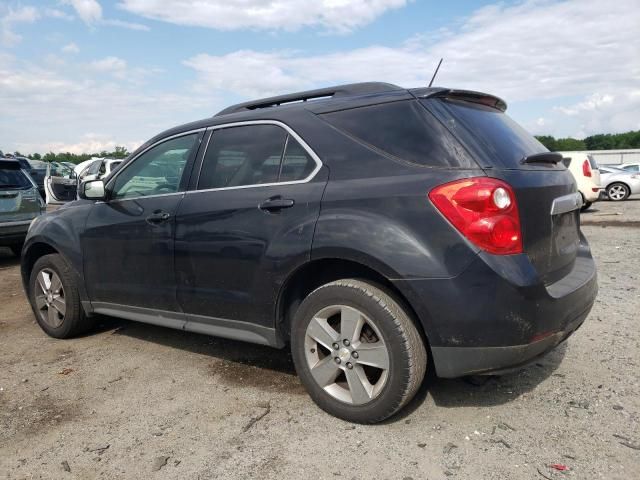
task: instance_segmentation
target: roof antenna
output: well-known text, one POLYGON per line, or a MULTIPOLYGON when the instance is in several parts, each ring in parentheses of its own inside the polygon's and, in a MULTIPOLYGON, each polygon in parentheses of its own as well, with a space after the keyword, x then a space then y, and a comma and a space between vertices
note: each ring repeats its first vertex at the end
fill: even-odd
POLYGON ((428 86, 430 88, 432 85, 435 79, 441 65, 443 61, 443 58, 441 58, 439 62, 431 80, 428 86))

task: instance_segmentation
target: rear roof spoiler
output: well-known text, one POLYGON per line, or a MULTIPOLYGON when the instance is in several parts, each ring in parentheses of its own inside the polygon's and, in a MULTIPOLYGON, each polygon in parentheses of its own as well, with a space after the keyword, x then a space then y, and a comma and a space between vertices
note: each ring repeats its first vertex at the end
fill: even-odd
POLYGON ((480 92, 465 90, 461 90, 442 88, 423 88, 421 89, 414 89, 410 90, 413 95, 419 98, 444 98, 480 104, 505 112, 507 108, 507 103, 499 97, 480 92))

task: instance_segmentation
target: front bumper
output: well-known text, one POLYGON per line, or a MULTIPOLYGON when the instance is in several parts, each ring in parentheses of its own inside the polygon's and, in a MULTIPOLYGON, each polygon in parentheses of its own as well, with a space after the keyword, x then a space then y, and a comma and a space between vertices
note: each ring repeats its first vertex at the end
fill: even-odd
POLYGON ((7 246, 22 243, 26 236, 30 224, 32 220, 22 221, 0 223, 0 246, 7 246))

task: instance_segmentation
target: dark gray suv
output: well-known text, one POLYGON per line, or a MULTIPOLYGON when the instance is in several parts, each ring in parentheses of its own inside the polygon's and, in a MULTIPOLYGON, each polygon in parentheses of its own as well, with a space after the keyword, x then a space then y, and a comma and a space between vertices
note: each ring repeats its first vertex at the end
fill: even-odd
POLYGON ((596 269, 587 243, 579 228, 581 197, 559 154, 551 153, 505 114, 505 102, 488 94, 439 88, 406 89, 383 83, 361 83, 305 92, 235 105, 210 118, 171 129, 151 139, 130 156, 113 175, 80 185, 79 199, 35 221, 28 234, 22 262, 23 282, 39 324, 50 335, 63 339, 89 329, 96 313, 174 328, 291 349, 298 374, 313 399, 327 412, 350 421, 374 423, 393 415, 413 397, 422 382, 429 357, 436 374, 445 377, 491 373, 523 365, 554 348, 581 325, 593 305, 597 292, 596 269))

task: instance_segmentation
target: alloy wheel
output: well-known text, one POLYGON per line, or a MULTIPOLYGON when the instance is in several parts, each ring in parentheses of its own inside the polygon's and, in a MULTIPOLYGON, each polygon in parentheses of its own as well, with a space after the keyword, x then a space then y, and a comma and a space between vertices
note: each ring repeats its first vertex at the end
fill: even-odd
POLYGON ((57 273, 50 269, 43 269, 38 273, 36 285, 35 300, 38 313, 43 322, 53 328, 57 328, 61 326, 64 320, 66 312, 66 304, 63 286, 60 278, 57 273))
POLYGON ((627 193, 626 188, 622 185, 614 185, 609 188, 609 189, 607 193, 610 199, 617 201, 622 200, 626 197, 627 193))
POLYGON ((387 381, 389 370, 389 353, 379 329, 371 319, 358 309, 343 305, 333 305, 323 309, 314 315, 306 329, 305 342, 305 354, 308 367, 313 378, 321 388, 335 399, 353 405, 362 405, 370 402, 379 396, 387 381))

